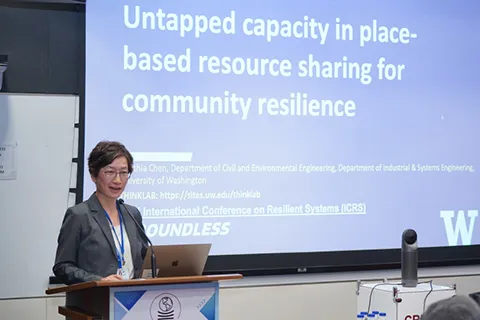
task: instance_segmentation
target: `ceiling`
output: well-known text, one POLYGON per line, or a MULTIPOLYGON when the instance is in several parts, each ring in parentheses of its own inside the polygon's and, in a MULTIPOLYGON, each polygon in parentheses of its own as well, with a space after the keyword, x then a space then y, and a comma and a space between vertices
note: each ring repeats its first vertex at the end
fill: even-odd
POLYGON ((76 4, 85 4, 86 2, 86 0, 9 0, 11 1, 0 0, 0 4, 4 3, 2 2, 8 2, 13 3, 15 2, 20 3, 24 2, 37 3, 57 3, 76 4))

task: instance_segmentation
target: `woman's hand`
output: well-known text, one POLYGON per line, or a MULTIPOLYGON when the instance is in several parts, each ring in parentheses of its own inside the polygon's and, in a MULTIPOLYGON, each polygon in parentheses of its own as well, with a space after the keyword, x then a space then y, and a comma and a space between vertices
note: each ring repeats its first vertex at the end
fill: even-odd
POLYGON ((121 276, 116 274, 111 274, 113 275, 110 275, 104 278, 102 278, 102 281, 114 281, 123 280, 121 276))

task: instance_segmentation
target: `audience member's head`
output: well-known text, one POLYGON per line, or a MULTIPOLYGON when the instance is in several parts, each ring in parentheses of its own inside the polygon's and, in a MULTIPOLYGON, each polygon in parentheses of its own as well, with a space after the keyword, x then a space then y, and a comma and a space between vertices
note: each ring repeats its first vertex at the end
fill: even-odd
POLYGON ((458 295, 451 298, 441 300, 431 304, 424 313, 421 318, 421 320, 480 320, 480 307, 472 298, 465 296, 458 295))

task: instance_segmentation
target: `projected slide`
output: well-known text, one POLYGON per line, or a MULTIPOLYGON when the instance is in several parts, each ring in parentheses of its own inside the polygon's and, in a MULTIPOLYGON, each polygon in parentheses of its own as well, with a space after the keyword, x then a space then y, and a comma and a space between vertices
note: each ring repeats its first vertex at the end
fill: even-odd
MULTIPOLYGON (((155 244, 212 242, 212 255, 357 250, 399 247, 401 234, 407 228, 416 229, 421 247, 478 244, 479 174, 480 65, 474 61, 480 54, 480 43, 475 39, 480 27, 478 0, 459 3, 455 1, 326 1, 215 1, 88 1, 85 138, 85 157, 98 141, 106 139, 122 141, 135 157, 135 170, 122 197, 141 211, 148 234, 155 244)), ((85 169, 85 199, 95 190, 85 169)))

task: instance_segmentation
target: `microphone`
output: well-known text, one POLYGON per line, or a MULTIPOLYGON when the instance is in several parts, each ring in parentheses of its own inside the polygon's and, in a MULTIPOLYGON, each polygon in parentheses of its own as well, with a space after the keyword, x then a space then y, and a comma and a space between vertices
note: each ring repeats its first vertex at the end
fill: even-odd
POLYGON ((418 283, 418 252, 417 235, 416 230, 408 229, 403 232, 402 237, 401 262, 401 267, 402 285, 405 287, 416 287, 418 283))
POLYGON ((151 262, 152 274, 152 278, 156 278, 156 259, 155 254, 153 249, 153 245, 152 243, 138 222, 129 211, 127 207, 124 203, 124 199, 119 199, 119 204, 123 206, 128 214, 132 219, 134 221, 137 228, 141 233, 144 237, 148 243, 151 251, 151 262))

